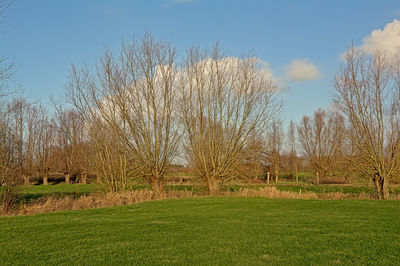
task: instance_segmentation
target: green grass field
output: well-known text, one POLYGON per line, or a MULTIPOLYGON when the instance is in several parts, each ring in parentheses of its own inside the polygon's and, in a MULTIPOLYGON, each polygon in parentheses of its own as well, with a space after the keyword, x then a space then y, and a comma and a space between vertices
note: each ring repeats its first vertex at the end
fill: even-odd
POLYGON ((400 206, 398 201, 348 200, 302 200, 220 197, 156 201, 112 208, 75 211, 67 211, 41 215, 0 218, 0 264, 14 265, 19 264, 91 264, 134 264, 138 265, 151 264, 240 264, 244 265, 265 264, 318 264, 329 265, 336 264, 381 265, 400 264, 400 206))

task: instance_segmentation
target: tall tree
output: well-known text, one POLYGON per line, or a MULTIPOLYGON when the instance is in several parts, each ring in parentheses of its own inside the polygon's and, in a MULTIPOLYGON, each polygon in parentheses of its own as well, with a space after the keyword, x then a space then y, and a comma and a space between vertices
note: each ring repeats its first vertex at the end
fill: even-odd
POLYGON ((390 178, 399 174, 400 166, 400 141, 399 137, 400 127, 400 116, 399 77, 400 73, 399 68, 394 66, 394 58, 387 57, 384 53, 377 51, 372 55, 367 54, 359 49, 352 47, 344 54, 344 61, 341 65, 335 79, 336 92, 334 96, 334 104, 345 117, 348 125, 346 134, 351 144, 354 148, 352 153, 345 157, 374 180, 377 193, 379 199, 388 198, 390 178))
POLYGON ((86 66, 79 70, 74 66, 71 71, 70 88, 71 101, 90 128, 98 130, 108 128, 107 134, 100 134, 95 131, 91 133, 97 144, 99 155, 106 161, 112 157, 103 155, 111 153, 108 139, 112 139, 121 151, 120 166, 121 172, 119 176, 127 176, 123 172, 129 172, 128 177, 141 177, 149 183, 157 197, 165 193, 164 184, 164 175, 168 166, 177 155, 180 133, 174 110, 176 99, 174 84, 176 80, 175 50, 170 43, 155 40, 151 35, 147 34, 139 41, 128 44, 124 42, 118 59, 111 52, 106 51, 98 64, 96 74, 92 76, 86 66))
POLYGON ((180 76, 181 100, 181 115, 185 131, 185 145, 188 156, 199 176, 205 181, 208 186, 210 194, 217 194, 221 184, 230 179, 246 158, 242 152, 252 135, 262 134, 266 127, 278 111, 276 99, 277 89, 271 80, 267 80, 261 75, 257 66, 258 61, 253 57, 238 59, 225 57, 217 46, 209 52, 201 52, 199 48, 193 48, 188 50, 184 67, 180 76))

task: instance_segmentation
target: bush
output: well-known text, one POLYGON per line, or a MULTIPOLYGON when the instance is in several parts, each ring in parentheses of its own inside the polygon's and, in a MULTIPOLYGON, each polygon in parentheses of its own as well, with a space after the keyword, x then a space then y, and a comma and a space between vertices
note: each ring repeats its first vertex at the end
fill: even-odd
POLYGON ((4 214, 8 214, 11 211, 15 204, 17 200, 17 195, 14 187, 7 186, 3 186, 1 187, 0 188, 0 213, 4 214))

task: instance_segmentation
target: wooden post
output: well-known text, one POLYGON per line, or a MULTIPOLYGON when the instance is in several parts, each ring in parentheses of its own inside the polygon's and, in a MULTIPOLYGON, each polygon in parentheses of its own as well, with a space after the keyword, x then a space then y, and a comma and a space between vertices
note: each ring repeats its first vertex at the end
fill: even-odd
POLYGON ((267 185, 269 185, 270 181, 270 172, 267 172, 267 185))

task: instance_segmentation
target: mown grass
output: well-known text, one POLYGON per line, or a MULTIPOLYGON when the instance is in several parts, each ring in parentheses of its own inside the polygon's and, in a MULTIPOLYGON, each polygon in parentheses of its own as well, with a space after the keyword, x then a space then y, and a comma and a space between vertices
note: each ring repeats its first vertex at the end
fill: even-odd
POLYGON ((109 265, 120 264, 140 265, 153 264, 232 264, 251 265, 270 264, 303 265, 315 264, 330 265, 334 264, 387 265, 400 263, 400 205, 395 201, 349 200, 303 200, 217 197, 156 201, 112 208, 77 211, 69 211, 31 216, 9 217, 0 217, 0 250, 1 264, 9 265, 20 264, 32 265, 49 264, 105 264, 109 265))

